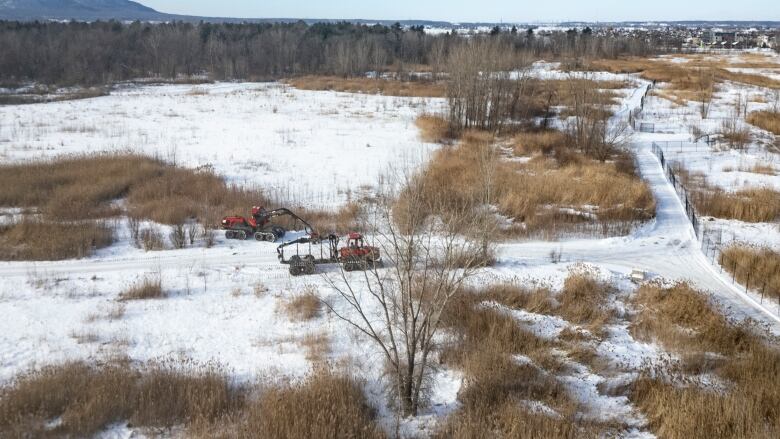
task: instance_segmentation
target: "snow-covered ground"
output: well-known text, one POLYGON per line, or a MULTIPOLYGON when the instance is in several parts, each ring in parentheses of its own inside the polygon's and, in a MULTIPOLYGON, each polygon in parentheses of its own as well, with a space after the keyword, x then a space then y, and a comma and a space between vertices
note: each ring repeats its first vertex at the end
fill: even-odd
MULTIPOLYGON (((322 336, 328 340, 327 359, 345 365, 366 378, 368 394, 385 423, 393 422, 381 392, 382 356, 339 319, 326 312, 306 323, 291 321, 283 311, 283 304, 296 294, 313 289, 323 298, 336 299, 323 276, 293 277, 276 260, 275 244, 229 241, 219 237, 216 246, 146 253, 130 246, 126 226, 119 227, 119 243, 87 260, 37 263, 0 263, 0 384, 31 367, 80 358, 96 359, 122 354, 136 361, 176 358, 223 364, 240 381, 301 377, 312 369, 305 345, 306 336, 322 336), (119 292, 145 277, 159 277, 168 295, 165 299, 117 303, 119 292)), ((397 160, 413 164, 424 160, 436 146, 420 143, 413 121, 416 113, 439 110, 442 101, 292 90, 276 84, 221 84, 205 86, 134 87, 104 98, 20 107, 1 107, 0 156, 13 161, 42 158, 65 153, 130 150, 156 154, 188 166, 210 165, 236 183, 266 185, 281 191, 299 192, 311 203, 340 203, 366 185, 373 185, 386 166, 397 160)), ((780 334, 780 309, 733 285, 703 255, 678 198, 651 150, 652 141, 688 139, 687 127, 682 123, 670 133, 641 134, 632 144, 639 170, 656 197, 657 218, 626 237, 548 242, 507 242, 498 247, 499 264, 481 272, 475 283, 513 281, 559 289, 570 270, 584 265, 601 277, 615 282, 620 290, 614 305, 619 308, 634 289, 627 276, 634 269, 645 270, 652 279, 687 280, 706 291, 736 319, 752 318, 780 334), (563 262, 552 263, 550 252, 560 252, 563 262)), ((629 427, 626 436, 647 437, 646 423, 625 398, 602 395, 599 385, 618 383, 661 355, 659 347, 633 340, 624 322, 608 327, 606 338, 595 347, 598 353, 626 375, 603 376, 574 361, 570 373, 561 380, 582 404, 585 417, 622 421, 629 427)), ((402 422, 402 433, 425 436, 447 414, 455 410, 462 377, 458 371, 442 368, 434 376, 432 404, 419 418, 402 422)), ((553 337, 570 324, 556 317, 513 311, 518 322, 543 337, 553 337)), ((638 106, 647 83, 632 80, 636 88, 627 92, 616 118, 638 106)), ((650 99, 645 114, 658 114, 669 109, 664 101, 650 99)), ((759 237, 768 231, 760 228, 753 235, 759 237)))
POLYGON ((334 207, 370 190, 390 164, 416 165, 425 160, 436 145, 422 143, 414 126, 415 117, 423 112, 441 111, 441 99, 403 98, 329 92, 302 91, 274 83, 223 83, 208 85, 128 86, 106 97, 26 106, 0 106, 0 161, 17 161, 68 154, 114 151, 131 151, 153 155, 190 167, 211 166, 231 182, 262 187, 272 195, 291 203, 317 207, 334 207))

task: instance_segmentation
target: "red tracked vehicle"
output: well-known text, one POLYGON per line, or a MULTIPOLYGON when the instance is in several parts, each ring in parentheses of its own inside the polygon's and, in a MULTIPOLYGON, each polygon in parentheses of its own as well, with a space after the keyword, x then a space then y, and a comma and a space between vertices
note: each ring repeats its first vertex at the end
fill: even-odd
POLYGON ((316 237, 317 234, 308 222, 288 209, 284 208, 269 211, 261 206, 256 206, 252 208, 252 216, 248 218, 240 216, 232 216, 224 217, 221 223, 221 227, 225 230, 225 235, 227 239, 231 239, 246 240, 253 236, 256 240, 261 241, 274 242, 284 237, 287 231, 285 227, 273 223, 272 219, 280 217, 289 217, 302 224, 307 235, 316 237))

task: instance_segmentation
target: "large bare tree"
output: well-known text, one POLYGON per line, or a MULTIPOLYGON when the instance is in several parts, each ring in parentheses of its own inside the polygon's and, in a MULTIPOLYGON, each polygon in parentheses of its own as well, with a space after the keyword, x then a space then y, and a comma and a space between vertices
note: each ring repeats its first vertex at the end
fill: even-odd
POLYGON ((338 317, 369 339, 384 357, 392 392, 400 416, 415 416, 423 401, 426 379, 432 370, 431 359, 434 355, 435 337, 440 327, 442 314, 449 303, 459 293, 464 282, 476 272, 482 249, 481 243, 457 232, 471 225, 478 229, 479 224, 467 210, 433 218, 424 212, 424 181, 411 176, 403 182, 404 202, 396 202, 396 197, 381 197, 381 201, 369 207, 365 227, 382 252, 384 268, 372 267, 361 273, 347 273, 341 270, 338 275, 325 276, 335 292, 336 300, 325 301, 326 306, 338 317))

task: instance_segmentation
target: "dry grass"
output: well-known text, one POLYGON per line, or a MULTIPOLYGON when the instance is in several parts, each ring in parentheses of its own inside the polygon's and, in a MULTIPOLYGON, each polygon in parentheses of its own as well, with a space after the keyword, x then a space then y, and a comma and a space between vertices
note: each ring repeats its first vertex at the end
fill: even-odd
POLYGON ((290 319, 298 321, 303 321, 312 320, 318 317, 321 313, 322 304, 314 289, 307 289, 307 290, 295 295, 284 303, 283 309, 290 319))
POLYGON ((752 140, 752 135, 749 126, 741 125, 735 120, 724 120, 721 125, 720 133, 723 141, 725 141, 731 148, 738 149, 744 149, 749 145, 752 140))
POLYGON ((575 419, 576 405, 562 384, 548 371, 557 371, 563 368, 558 358, 551 354, 552 344, 521 328, 512 316, 503 310, 485 305, 486 302, 497 302, 546 311, 553 306, 547 290, 531 291, 512 285, 500 285, 477 291, 465 291, 449 305, 443 317, 445 326, 455 335, 455 343, 446 347, 441 355, 443 361, 464 371, 466 377, 458 398, 462 405, 440 428, 436 436, 461 438, 484 437, 597 437, 597 429, 585 421, 575 419), (557 414, 537 413, 521 401, 542 403, 557 414), (533 359, 533 363, 518 362, 515 357, 519 354, 533 359))
POLYGON ((559 155, 566 152, 567 137, 562 132, 553 130, 546 130, 548 131, 530 132, 519 133, 512 138, 512 145, 515 155, 520 156, 530 156, 536 154, 541 154, 547 156, 559 155))
POLYGON ((720 189, 696 189, 692 197, 697 210, 704 215, 727 219, 736 219, 742 221, 755 223, 764 222, 773 222, 780 219, 780 192, 767 188, 746 189, 735 192, 727 192, 720 189))
POLYGON ((732 275, 735 280, 741 284, 758 291, 762 295, 780 301, 780 253, 767 248, 757 248, 744 245, 736 244, 722 250, 719 262, 722 267, 732 275))
POLYGON ((156 365, 137 371, 120 364, 97 368, 83 363, 69 363, 59 366, 49 367, 20 376, 9 386, 2 389, 0 400, 0 429, 5 432, 3 437, 88 437, 104 429, 110 424, 125 420, 136 426, 167 427, 201 421, 214 421, 224 413, 232 411, 241 401, 239 395, 232 391, 226 378, 216 370, 190 370, 180 371, 171 366, 156 365), (48 430, 46 425, 51 419, 61 419, 58 426, 48 430))
POLYGON ((219 216, 229 212, 244 212, 254 205, 267 205, 268 201, 260 190, 248 190, 226 184, 222 178, 211 172, 165 167, 155 178, 140 182, 129 190, 127 200, 130 214, 138 218, 146 218, 164 224, 180 224, 189 219, 196 219, 207 224, 215 224, 219 216))
POLYGON ((735 169, 735 168, 731 166, 727 166, 723 168, 723 172, 735 172, 735 171, 758 174, 774 176, 778 173, 776 169, 773 166, 760 164, 755 164, 752 166, 741 166, 735 169))
POLYGON ((690 194, 691 200, 700 214, 715 217, 755 223, 764 222, 773 222, 780 218, 780 193, 768 187, 743 189, 735 192, 729 192, 711 185, 707 182, 706 175, 700 172, 690 172, 682 166, 677 165, 674 170, 690 194))
POLYGON ((268 389, 257 402, 252 404, 247 410, 246 420, 234 437, 243 438, 368 438, 381 438, 385 437, 379 428, 371 421, 374 416, 373 411, 368 404, 359 384, 352 379, 336 375, 323 370, 301 383, 268 389))
MULTIPOLYGON (((94 248, 101 248, 111 244, 110 226, 102 223, 78 221, 126 214, 135 219, 148 219, 162 224, 180 225, 191 219, 214 228, 221 217, 228 215, 247 215, 252 205, 264 205, 271 208, 279 204, 268 199, 261 190, 228 185, 221 177, 210 171, 177 168, 154 159, 132 154, 100 154, 68 157, 44 161, 0 166, 0 206, 19 207, 38 211, 43 222, 27 220, 13 226, 0 229, 0 259, 47 260, 89 256, 94 248), (126 199, 126 209, 115 201, 126 199)), ((355 231, 360 208, 353 202, 335 212, 294 209, 324 233, 355 231)), ((159 231, 153 226, 132 237, 147 250, 160 250, 164 248, 164 241, 159 231)))
POLYGON ((165 292, 162 287, 162 283, 159 277, 147 277, 142 280, 121 293, 120 292, 119 300, 124 301, 159 299, 165 297, 165 292))
POLYGON ((705 296, 687 285, 682 284, 666 289, 656 286, 643 286, 635 297, 641 311, 632 327, 633 332, 638 338, 658 340, 665 347, 684 354, 684 364, 680 367, 673 365, 671 370, 649 372, 635 382, 630 390, 630 398, 646 415, 654 432, 664 438, 702 438, 722 437, 745 438, 773 438, 780 434, 780 352, 752 332, 751 328, 733 325, 711 305, 705 296), (686 377, 686 370, 690 373, 710 373, 726 383, 724 388, 712 388, 686 377), (707 351, 720 354, 720 360, 714 361, 708 360, 707 351))
POLYGON ((329 76, 306 76, 298 78, 287 80, 286 83, 298 89, 319 91, 324 90, 341 92, 375 94, 379 94, 388 96, 409 97, 445 97, 446 89, 443 83, 426 80, 412 81, 403 81, 390 79, 348 78, 329 76))
POLYGON ((749 114, 746 120, 749 123, 764 130, 768 131, 776 135, 780 135, 780 112, 770 111, 756 111, 749 114))
POLYGON ((357 202, 351 202, 339 208, 337 211, 313 210, 304 208, 295 208, 294 212, 304 218, 317 229, 320 233, 324 234, 333 232, 341 235, 361 229, 360 223, 361 209, 361 205, 357 202))
POLYGON ((556 312, 569 322, 587 326, 593 333, 600 333, 605 325, 614 318, 614 310, 608 307, 608 300, 615 292, 615 288, 611 285, 596 279, 588 273, 580 272, 574 272, 567 277, 559 298, 560 307, 556 312))
POLYGON ((259 388, 235 386, 220 369, 189 364, 154 364, 135 369, 126 362, 97 366, 76 362, 51 367, 21 375, 0 390, 0 436, 7 438, 89 437, 118 422, 126 422, 135 428, 167 428, 182 426, 186 429, 185 437, 222 437, 239 438, 272 437, 296 438, 325 437, 379 438, 384 436, 372 420, 373 414, 358 382, 321 369, 299 384, 259 388), (53 427, 47 425, 53 418, 62 421, 53 427))
MULTIPOLYGON (((408 191, 402 192, 396 212, 403 213, 411 195, 420 195, 422 207, 426 213, 445 215, 470 209, 476 209, 484 204, 486 191, 490 194, 490 204, 497 206, 500 213, 514 219, 515 226, 506 232, 511 235, 530 236, 548 234, 552 236, 572 230, 582 230, 588 233, 613 234, 610 224, 616 225, 617 233, 623 233, 631 224, 653 218, 655 210, 654 198, 647 185, 634 173, 631 159, 620 155, 604 163, 589 158, 567 147, 561 134, 550 132, 518 135, 515 139, 515 148, 521 152, 552 151, 551 156, 538 156, 525 164, 502 160, 493 148, 494 137, 482 132, 466 132, 457 146, 438 150, 427 167, 417 175, 408 191), (493 170, 489 181, 485 179, 485 169, 493 170)), ((406 218, 399 214, 395 219, 403 225, 406 218)))
POLYGON ((0 206, 36 207, 46 216, 52 219, 71 220, 115 215, 119 211, 110 205, 111 201, 121 198, 127 194, 132 185, 152 179, 160 173, 163 166, 160 162, 137 155, 96 155, 90 156, 65 157, 61 159, 0 166, 0 206))
POLYGON ((420 131, 420 136, 423 141, 431 143, 446 143, 453 138, 449 123, 446 119, 435 115, 423 114, 416 119, 415 123, 420 131))
POLYGON ((676 63, 661 59, 633 58, 592 60, 585 69, 596 71, 605 71, 615 73, 639 73, 644 79, 667 83, 667 92, 672 95, 682 92, 692 100, 701 101, 704 95, 716 89, 716 84, 725 81, 731 81, 754 86, 772 89, 780 89, 780 82, 764 75, 745 73, 738 73, 729 71, 724 67, 731 67, 721 60, 711 61, 707 60, 687 63, 676 63))
POLYGON ((96 250, 107 247, 114 242, 113 228, 109 223, 89 221, 62 223, 26 219, 14 224, 0 227, 0 260, 13 261, 22 260, 47 261, 90 257, 96 250))
POLYGON ((72 220, 111 216, 122 213, 112 202, 127 197, 129 212, 136 217, 149 219, 166 224, 179 224, 189 218, 217 220, 217 218, 207 218, 212 210, 217 215, 225 211, 248 209, 252 205, 266 201, 261 192, 244 190, 226 185, 223 179, 209 171, 179 169, 152 158, 129 154, 102 154, 70 157, 46 161, 0 166, 0 206, 37 207, 44 216, 53 220, 72 220))

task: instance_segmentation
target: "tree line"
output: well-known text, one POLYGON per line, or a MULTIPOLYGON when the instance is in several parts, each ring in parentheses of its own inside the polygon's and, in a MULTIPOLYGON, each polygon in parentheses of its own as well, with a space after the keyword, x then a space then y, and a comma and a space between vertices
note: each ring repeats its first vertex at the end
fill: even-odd
POLYGON ((403 28, 400 24, 390 26, 353 24, 348 22, 308 24, 303 22, 250 24, 174 22, 170 23, 72 22, 6 22, 0 24, 0 82, 7 85, 29 82, 63 85, 96 85, 143 78, 173 79, 205 76, 213 80, 266 80, 299 75, 316 74, 351 76, 365 75, 367 71, 388 71, 407 72, 423 64, 436 71, 443 71, 452 52, 468 39, 485 38, 496 40, 514 56, 522 53, 537 59, 578 59, 590 57, 612 58, 622 55, 644 56, 656 52, 662 43, 661 36, 639 32, 629 35, 613 34, 597 35, 593 32, 572 30, 536 36, 533 31, 503 31, 497 29, 487 35, 463 37, 452 32, 440 35, 427 35, 422 27, 403 28))

